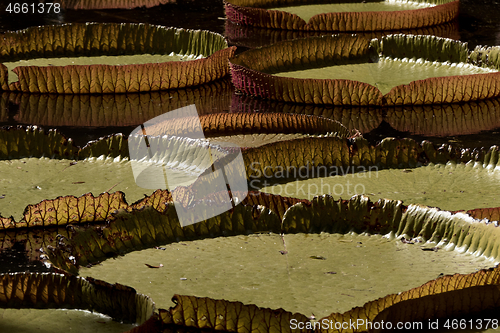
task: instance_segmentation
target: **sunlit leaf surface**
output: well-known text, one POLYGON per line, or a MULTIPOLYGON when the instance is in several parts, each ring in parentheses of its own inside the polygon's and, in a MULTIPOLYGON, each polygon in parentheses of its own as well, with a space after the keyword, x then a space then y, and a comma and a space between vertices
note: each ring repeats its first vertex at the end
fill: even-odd
POLYGON ((234 47, 228 48, 225 40, 221 35, 205 31, 168 28, 146 24, 131 24, 93 23, 75 24, 56 26, 44 26, 6 33, 1 43, 0 60, 0 84, 3 90, 42 93, 87 94, 92 93, 116 93, 154 91, 187 87, 201 84, 221 78, 228 73, 227 59, 234 54, 234 47))
POLYGON ((230 60, 233 83, 238 90, 248 95, 286 102, 317 104, 350 105, 354 106, 365 105, 389 106, 396 105, 422 105, 476 101, 500 96, 500 86, 496 84, 500 76, 498 69, 497 49, 493 48, 469 52, 466 44, 432 36, 393 35, 369 41, 358 36, 335 36, 313 37, 281 42, 270 46, 250 50, 236 56, 230 60), (486 57, 490 52, 492 56, 492 61, 480 61, 480 57, 486 57))
POLYGON ((304 1, 249 0, 233 0, 225 2, 226 17, 234 23, 265 28, 295 30, 342 31, 369 31, 406 29, 417 28, 435 25, 450 21, 458 15, 458 1, 448 0, 432 0, 410 4, 405 1, 352 1, 336 4, 325 4, 325 1, 310 2, 304 1))

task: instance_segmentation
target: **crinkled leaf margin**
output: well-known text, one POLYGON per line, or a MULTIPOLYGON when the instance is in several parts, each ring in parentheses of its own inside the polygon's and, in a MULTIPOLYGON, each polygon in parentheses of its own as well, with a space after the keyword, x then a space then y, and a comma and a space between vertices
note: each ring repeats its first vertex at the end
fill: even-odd
POLYGON ((260 7, 268 7, 311 4, 310 2, 297 0, 293 1, 259 0, 225 0, 224 5, 227 19, 237 24, 273 29, 294 30, 338 31, 343 32, 412 29, 436 25, 451 21, 458 15, 459 1, 449 0, 433 0, 425 1, 436 5, 427 8, 412 10, 385 12, 358 12, 336 13, 326 13, 315 15, 307 22, 297 15, 278 10, 268 10, 260 7))
POLYGON ((232 80, 237 90, 249 95, 286 102, 315 104, 351 105, 355 106, 364 105, 388 106, 395 105, 418 105, 466 102, 500 97, 500 72, 428 78, 428 79, 413 81, 408 84, 396 86, 388 93, 384 95, 374 86, 363 82, 340 79, 299 79, 274 76, 275 72, 290 70, 293 66, 306 67, 317 67, 346 63, 358 59, 365 61, 380 57, 419 59, 430 61, 450 61, 454 63, 465 63, 497 70, 499 65, 499 47, 469 52, 466 44, 448 39, 431 36, 393 35, 368 41, 360 37, 334 35, 330 36, 313 37, 282 42, 244 52, 230 59, 232 80))
POLYGON ((0 274, 0 307, 5 308, 62 308, 81 309, 94 311, 111 316, 115 320, 142 324, 154 314, 154 302, 147 296, 138 293, 132 288, 118 284, 113 285, 103 281, 91 278, 84 278, 68 274, 42 273, 14 273, 14 274, 0 274))
POLYGON ((182 88, 201 84, 221 78, 230 72, 227 61, 235 52, 235 47, 228 47, 223 36, 207 31, 170 28, 146 24, 76 23, 56 26, 44 26, 6 33, 0 44, 0 61, 26 60, 38 57, 42 58, 76 56, 94 56, 101 55, 116 56, 122 54, 167 54, 171 53, 201 55, 206 58, 195 60, 136 65, 108 65, 34 66, 18 66, 13 70, 18 76, 18 82, 9 83, 7 67, 0 63, 0 85, 3 90, 37 93, 81 94, 140 92, 182 88))

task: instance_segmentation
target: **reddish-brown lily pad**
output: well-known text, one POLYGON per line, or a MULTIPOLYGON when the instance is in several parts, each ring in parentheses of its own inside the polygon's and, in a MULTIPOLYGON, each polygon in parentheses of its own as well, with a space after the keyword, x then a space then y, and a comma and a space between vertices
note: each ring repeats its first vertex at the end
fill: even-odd
POLYGON ((237 89, 246 94, 279 101, 312 104, 355 105, 418 105, 467 102, 491 98, 500 96, 500 47, 477 49, 472 52, 468 51, 467 44, 447 39, 431 36, 393 35, 370 41, 358 36, 344 36, 334 35, 293 40, 247 51, 231 59, 230 63, 233 82, 237 89))
POLYGON ((458 14, 459 1, 449 0, 430 0, 425 2, 393 1, 346 1, 342 3, 333 3, 326 1, 291 0, 287 1, 269 0, 231 0, 225 2, 225 10, 227 18, 234 23, 265 28, 293 30, 342 31, 366 31, 412 29, 440 24, 453 20, 458 14))
POLYGON ((13 32, 6 33, 0 44, 0 86, 2 90, 19 91, 37 93, 81 94, 98 93, 119 93, 153 91, 181 88, 203 84, 220 78, 226 75, 229 69, 227 59, 234 54, 235 47, 229 48, 223 36, 208 31, 179 29, 145 24, 117 24, 88 23, 35 27, 13 32))

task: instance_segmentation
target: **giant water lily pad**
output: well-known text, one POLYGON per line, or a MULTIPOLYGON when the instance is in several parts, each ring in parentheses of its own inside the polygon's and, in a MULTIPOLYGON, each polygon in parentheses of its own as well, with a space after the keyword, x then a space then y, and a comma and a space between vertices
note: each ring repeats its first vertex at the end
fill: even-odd
POLYGON ((500 96, 500 87, 497 83, 500 79, 500 48, 496 47, 468 52, 466 44, 446 39, 430 36, 393 35, 369 41, 359 37, 323 36, 282 42, 269 46, 246 51, 230 60, 233 82, 238 90, 246 94, 280 101, 313 104, 356 105, 414 105, 465 102, 500 96))
POLYGON ((121 323, 112 319, 111 317, 85 310, 49 309, 0 309, 0 314, 2 318, 0 322, 0 328, 3 331, 14 331, 20 333, 30 333, 34 332, 45 333, 60 332, 69 330, 76 333, 85 333, 89 331, 103 333, 122 333, 137 327, 137 324, 121 323))
MULTIPOLYGON (((215 296, 258 303, 298 310, 307 315, 312 311, 317 314, 327 313, 329 309, 345 311, 358 300, 376 298, 378 289, 388 287, 386 271, 392 262, 398 267, 391 271, 394 277, 398 274, 407 274, 408 278, 395 280, 405 283, 411 279, 426 278, 414 273, 418 266, 415 257, 421 255, 429 273, 432 269, 429 260, 434 260, 437 275, 453 267, 436 263, 440 258, 447 262, 461 261, 464 268, 474 262, 487 266, 498 260, 497 245, 484 239, 498 233, 497 226, 475 220, 463 214, 454 214, 419 206, 403 206, 400 202, 388 201, 371 202, 366 198, 358 197, 348 201, 335 201, 330 197, 324 196, 307 203, 298 203, 288 209, 283 218, 281 236, 270 234, 277 227, 263 208, 254 217, 255 224, 242 227, 251 208, 238 206, 235 210, 183 230, 176 225, 171 203, 163 214, 149 209, 119 214, 116 220, 97 234, 92 230, 78 231, 71 238, 64 241, 65 247, 49 253, 54 264, 64 263, 64 257, 72 256, 81 264, 105 259, 107 253, 125 252, 161 244, 171 244, 146 251, 129 253, 125 258, 107 261, 90 269, 80 270, 86 274, 101 274, 110 279, 128 280, 146 290, 161 304, 168 306, 171 293, 180 290, 201 296, 210 294, 211 298, 201 298, 174 296, 176 306, 166 312, 188 311, 191 303, 202 302, 210 308, 215 296), (144 272, 134 276, 119 274, 121 264, 144 272), (380 271, 386 286, 375 289, 370 288, 380 271), (378 248, 376 260, 368 259, 374 248, 378 248), (331 291, 319 294, 312 291, 320 287, 331 291), (350 253, 337 258, 334 249, 350 253), (338 288, 338 283, 346 284, 348 279, 354 286, 338 288), (360 256, 356 266, 351 263, 357 251, 360 256), (279 279, 276 286, 262 276, 279 279), (190 241, 192 239, 217 237, 221 235, 232 236, 190 241), (387 260, 384 260, 384 245, 389 250, 387 260), (412 268, 403 269, 410 257, 412 268), (222 256, 227 258, 225 266, 220 266, 222 256), (241 254, 248 261, 234 260, 241 254), (386 238, 369 235, 382 233, 386 238), (149 287, 147 282, 163 288, 149 287), (332 301, 331 293, 339 295, 332 301), (372 272, 363 277, 362 271, 372 272), (348 232, 365 233, 359 236, 348 232), (346 266, 341 264, 348 257, 346 266), (155 282, 157 275, 162 282, 155 282), (206 289, 213 282, 215 287, 206 289)), ((345 312, 333 312, 328 318, 373 319, 385 309, 399 309, 399 303, 429 295, 440 295, 443 300, 464 297, 472 286, 494 285, 497 277, 486 278, 488 270, 476 273, 443 277, 404 292, 412 283, 400 287, 403 292, 392 294, 345 312)), ((489 301, 472 309, 465 305, 445 312, 445 316, 474 312, 492 306, 489 301)), ((197 326, 197 318, 193 318, 193 322, 173 321, 178 325, 197 326)), ((436 318, 431 314, 424 314, 425 319, 436 318)), ((424 297, 416 306, 426 305, 424 297)), ((198 320, 205 321, 209 319, 200 314, 198 320)), ((226 305, 241 307, 241 302, 226 305)), ((267 309, 254 309, 259 314, 267 309)), ((488 291, 479 291, 483 298, 488 291)), ((163 322, 170 323, 168 315, 163 322)), ((284 200, 276 196, 276 201, 284 200)))
POLYGON ((227 18, 235 23, 275 29, 337 31, 365 31, 386 30, 409 29, 435 25, 450 21, 458 15, 458 1, 448 0, 410 2, 406 1, 346 1, 342 3, 332 3, 328 1, 288 1, 284 2, 273 0, 231 0, 225 2, 225 9, 227 18))
POLYGON ((271 234, 239 236, 184 242, 158 246, 162 249, 151 249, 133 252, 113 260, 108 260, 91 268, 81 268, 78 274, 132 286, 140 292, 152 297, 160 309, 172 306, 170 299, 176 293, 236 301, 271 308, 283 308, 288 311, 324 317, 333 312, 343 312, 377 298, 416 287, 443 274, 468 273, 494 265, 493 261, 442 249, 435 251, 436 243, 407 244, 378 236, 322 233, 318 234, 275 235, 271 234), (389 279, 382 271, 391 271, 389 279), (322 293, 313 293, 318 288, 322 288, 322 293), (128 269, 132 269, 137 273, 130 275, 128 269), (169 288, 157 288, 161 285, 170 286, 169 288))
MULTIPOLYGON (((112 285, 100 280, 90 278, 86 279, 79 277, 59 274, 21 273, 14 274, 0 274, 0 279, 2 287, 0 291, 0 308, 25 309, 29 308, 54 309, 66 309, 57 314, 52 311, 38 311, 39 318, 29 320, 31 325, 21 324, 19 328, 54 329, 66 321, 62 319, 61 323, 50 323, 65 315, 81 323, 81 315, 66 310, 75 309, 94 311, 107 315, 118 321, 142 324, 152 316, 156 306, 149 297, 138 293, 132 288, 119 284, 112 285)), ((5 310, 1 310, 3 319, 14 318, 14 310, 5 310)), ((10 322, 2 322, 0 327, 15 329, 17 319, 10 322)), ((34 315, 28 311, 21 311, 16 314, 26 318, 34 315)), ((94 317, 89 323, 94 329, 98 327, 98 319, 94 317)), ((108 332, 117 331, 116 323, 111 328, 108 332)), ((72 325, 70 318, 66 323, 72 325)), ((130 330, 130 326, 122 326, 122 329, 126 327, 130 330)))
MULTIPOLYGON (((49 219, 25 226, 50 226, 56 216, 58 224, 83 220, 89 221, 88 213, 95 209, 93 220, 110 220, 109 226, 86 230, 75 227, 52 248, 43 249, 57 267, 74 271, 74 264, 96 263, 108 257, 143 249, 168 244, 175 246, 190 246, 194 240, 219 241, 226 239, 220 236, 239 237, 272 239, 271 247, 282 244, 276 251, 277 260, 272 263, 277 264, 284 258, 297 269, 289 271, 291 279, 279 286, 293 289, 292 298, 283 299, 278 306, 287 308, 290 300, 296 304, 313 304, 330 306, 329 299, 317 303, 303 287, 304 280, 314 277, 316 269, 320 270, 319 278, 339 278, 341 273, 329 269, 323 272, 331 257, 330 246, 323 250, 321 246, 309 248, 316 250, 305 258, 297 249, 308 248, 299 244, 304 240, 316 243, 334 241, 340 233, 348 237, 366 237, 377 234, 387 235, 387 239, 356 240, 338 245, 369 245, 372 240, 377 244, 366 247, 367 253, 380 242, 387 245, 403 246, 401 250, 395 249, 398 254, 413 246, 428 260, 428 255, 453 255, 444 262, 456 262, 462 255, 468 265, 472 258, 482 257, 489 261, 470 266, 472 272, 481 267, 491 267, 498 259, 497 244, 491 240, 498 231, 496 225, 477 221, 462 213, 454 214, 416 205, 407 207, 396 201, 382 200, 375 204, 360 196, 348 201, 336 201, 326 195, 310 201, 259 195, 221 215, 185 228, 179 227, 171 196, 158 191, 153 195, 134 205, 128 205, 120 195, 95 198, 88 196, 80 198, 64 197, 46 201, 25 211, 32 215, 49 219), (112 212, 119 209, 126 209, 116 214, 112 212), (189 245, 172 244, 179 241, 189 245), (351 232, 364 235, 345 235, 351 232), (71 203, 63 208, 63 203, 71 203), (425 250, 418 248, 424 244, 425 250)), ((469 151, 444 147, 437 149, 430 143, 417 144, 411 140, 384 140, 380 146, 371 146, 362 138, 346 139, 327 137, 284 141, 243 151, 249 179, 258 172, 276 172, 279 166, 300 168, 307 165, 308 159, 319 164, 342 166, 358 165, 410 169, 429 162, 438 164, 466 162, 494 170, 498 161, 498 152, 494 149, 487 151, 469 151)), ((346 312, 349 307, 383 295, 374 295, 367 291, 352 290, 360 303, 347 303, 323 312, 341 311, 332 313, 330 318, 390 318, 401 315, 400 309, 427 304, 422 295, 429 295, 444 302, 448 299, 466 299, 474 286, 484 284, 486 289, 469 299, 486 296, 498 282, 481 279, 466 286, 449 280, 450 276, 431 281, 439 290, 439 294, 420 284, 442 273, 444 268, 437 264, 435 274, 415 283, 416 289, 404 291, 413 286, 402 286, 400 296, 393 294, 346 312)), ((223 297, 213 293, 212 298, 174 296, 176 306, 159 314, 165 324, 207 328, 206 321, 213 308, 247 309, 258 316, 286 316, 284 332, 290 330, 290 313, 212 299, 223 297), (191 318, 191 306, 197 307, 195 318, 191 318)), ((36 140, 37 134, 25 130, 20 134, 12 130, 4 135, 5 143, 1 151, 4 156, 24 156, 34 141, 44 142, 33 153, 49 152, 59 157, 70 152, 83 158, 104 154, 122 158, 125 151, 120 147, 124 142, 104 139, 82 150, 74 151, 59 137, 53 133, 36 140)), ((161 262, 149 262, 149 256, 142 269, 164 273, 168 266, 161 262)), ((471 308, 459 301, 461 308, 443 312, 445 316, 472 312, 471 308)), ((360 283, 350 289, 358 289, 364 279, 359 274, 342 270, 352 281, 360 283)), ((298 320, 306 320, 312 311, 322 312, 311 307, 304 310, 304 315, 296 315, 298 320)), ((232 310, 216 316, 223 325, 231 325, 224 321, 232 310)), ((279 123, 261 118, 258 123, 280 127, 279 123)), ((489 307, 492 303, 484 302, 473 308, 480 311, 489 307)), ((155 294, 168 308, 169 302, 155 290, 155 294)), ((466 280, 487 271, 462 275, 466 280)), ((191 282, 184 276, 179 276, 178 284, 191 282)), ((258 246, 239 244, 255 251, 258 246)), ((235 250, 222 252, 218 255, 235 254, 235 250)), ((424 314, 425 321, 435 315, 424 314)), ((160 289, 172 289, 171 283, 160 289)), ((231 115, 220 115, 225 119, 231 119, 231 115)), ((275 308, 274 303, 261 305, 275 308)), ((243 323, 249 323, 242 317, 237 317, 243 323)), ((293 120, 298 127, 300 117, 293 120)), ((364 247, 354 247, 359 253, 364 247)), ((457 272, 456 268, 451 268, 450 273, 457 272)), ((163 252, 160 248, 151 251, 163 252)))
MULTIPOLYGON (((356 198, 348 202, 336 202, 327 196, 308 202, 298 202, 284 212, 282 230, 285 234, 283 238, 276 235, 245 236, 273 238, 272 246, 282 243, 276 251, 279 261, 287 255, 290 265, 298 264, 292 276, 297 276, 299 288, 295 287, 294 280, 288 280, 287 287, 303 292, 303 282, 305 278, 309 279, 316 269, 322 270, 319 278, 336 278, 339 273, 334 270, 327 270, 325 275, 322 271, 332 257, 319 247, 313 249, 316 251, 305 258, 296 250, 305 246, 295 246, 302 236, 292 233, 325 231, 333 236, 324 235, 316 239, 313 235, 305 240, 315 242, 338 237, 333 234, 353 231, 357 233, 366 232, 373 234, 387 234, 389 238, 385 240, 373 238, 375 243, 394 244, 398 253, 416 244, 418 254, 428 255, 441 254, 445 256, 452 255, 450 262, 458 261, 462 250, 495 260, 496 246, 493 242, 481 242, 483 235, 497 232, 495 225, 475 221, 463 214, 454 215, 434 209, 428 209, 417 206, 405 207, 400 202, 382 201, 374 205, 364 198, 356 198), (429 241, 424 248, 430 251, 425 251, 417 247, 422 245, 424 240, 429 241), (405 241, 391 240, 393 236, 404 237, 405 241), (454 258, 452 253, 445 251, 454 249, 457 251, 454 258), (399 252, 397 246, 403 246, 399 252), (336 221, 335 225, 328 221, 336 221)), ((192 239, 237 235, 245 235, 261 231, 277 233, 280 229, 279 221, 274 213, 263 207, 239 206, 232 211, 207 221, 183 229, 178 226, 171 202, 159 211, 152 207, 120 213, 108 228, 101 228, 96 230, 78 231, 60 240, 57 251, 47 249, 53 263, 67 269, 64 263, 70 263, 76 259, 76 263, 83 264, 103 259, 108 256, 177 241, 183 241, 188 245, 176 244, 174 249, 190 246, 192 239)), ((163 274, 167 266, 162 262, 150 262, 152 257, 148 256, 143 269, 147 271, 158 271, 163 274)), ((354 291, 361 304, 372 296, 370 292, 359 291, 357 283, 354 291)), ((369 240, 347 240, 347 245, 352 244, 360 253, 363 249, 362 244, 370 244, 369 240)), ((308 304, 307 299, 303 294, 298 294, 290 300, 296 304, 308 304)), ((355 309, 342 314, 337 312, 331 315, 335 318, 342 315, 360 318, 355 309)), ((338 308, 332 307, 332 311, 343 311, 356 304, 348 303, 338 308)), ((184 298, 176 296, 176 300, 179 304, 166 312, 179 310, 184 298)), ((451 153, 434 151, 435 158, 440 159, 451 153)), ((377 311, 368 313, 375 316, 389 305, 383 306, 377 305, 377 311)), ((178 284, 191 282, 183 276, 178 279, 178 284)), ((164 300, 166 296, 161 296, 156 289, 152 295, 164 300)), ((288 306, 287 299, 281 299, 280 307, 288 306)), ((437 265, 436 274, 443 272, 443 267, 437 265)), ((426 147, 428 155, 432 156, 432 148, 426 147)), ((469 263, 471 256, 464 256, 465 261, 469 263)), ((397 158, 413 158, 404 154, 397 158)), ((88 205, 95 208, 95 203, 88 201, 88 205)), ((471 271, 485 266, 473 266, 471 271)), ((275 202, 284 201, 280 198, 274 198, 275 202)), ((361 149, 357 152, 362 155, 365 150, 361 149)), ((353 298, 342 294, 346 300, 353 298)), ((371 301, 364 308, 373 306, 371 301)), ((395 295, 388 295, 387 299, 392 299, 395 295)), ((235 251, 224 251, 225 255, 235 251)), ((404 286, 401 290, 406 290, 410 286, 404 286)), ((160 248, 152 251, 163 252, 160 248)), ((416 150, 416 156, 422 153, 416 150)), ((312 304, 316 304, 315 300, 311 299, 312 304)), ((466 306, 464 311, 471 311, 466 306)), ((357 281, 355 275, 351 280, 357 281)), ((202 302, 213 302, 207 299, 202 302)), ((414 296, 414 292, 406 292, 414 296)), ((312 311, 311 307, 304 311, 312 311)), ((330 306, 329 300, 324 301, 330 306)), ((462 159, 467 155, 462 153, 462 159)), ((39 210, 45 209, 40 205, 39 210)), ((264 259, 268 256, 267 250, 264 259)), ((346 274, 352 274, 341 270, 346 274)), ((151 274, 146 272, 149 278, 151 274)))
MULTIPOLYGON (((1 131, 0 152, 0 169, 3 170, 0 180, 2 187, 2 199, 0 213, 5 217, 13 216, 15 221, 20 221, 27 213, 22 211, 28 204, 35 205, 47 198, 53 199, 59 196, 73 196, 78 197, 87 193, 92 193, 96 196, 103 192, 123 191, 131 204, 154 191, 137 186, 133 171, 133 162, 128 159, 128 144, 121 135, 103 139, 88 145, 82 149, 75 147, 62 136, 55 132, 46 134, 35 128, 27 129, 13 129, 1 131)), ((249 127, 253 127, 254 133, 275 134, 272 141, 288 139, 283 133, 298 132, 306 136, 310 133, 344 137, 351 136, 346 128, 336 121, 313 116, 287 114, 231 113, 229 114, 203 115, 199 117, 202 129, 207 136, 235 135, 246 133, 249 127)), ((195 170, 202 172, 210 166, 211 161, 207 153, 211 148, 214 156, 216 143, 210 145, 204 141, 189 143, 176 139, 174 135, 185 137, 190 135, 194 125, 189 120, 181 119, 163 125, 162 131, 172 135, 169 139, 159 140, 164 149, 158 158, 163 158, 174 171, 185 177, 195 170), (179 157, 171 152, 184 145, 194 147, 189 154, 179 157), (177 167, 179 161, 183 161, 182 167, 177 167)), ((257 144, 263 144, 264 139, 259 139, 257 144)))
POLYGON ((225 40, 221 35, 207 31, 178 29, 144 24, 110 24, 87 23, 85 24, 69 24, 58 26, 47 26, 30 28, 5 34, 0 55, 0 85, 3 90, 48 93, 115 93, 153 91, 198 85, 224 77, 228 73, 227 59, 234 53, 234 48, 228 48, 225 40))
MULTIPOLYGON (((242 153, 250 189, 259 189, 286 196, 310 199, 309 195, 330 194, 345 198, 357 194, 368 194, 378 198, 406 199, 413 203, 419 203, 451 210, 460 210, 495 206, 498 199, 498 150, 495 146, 488 150, 463 150, 444 147, 437 149, 428 142, 419 144, 412 140, 385 139, 378 145, 372 146, 363 138, 346 139, 345 128, 340 137, 332 136, 296 138, 292 140, 285 136, 277 137, 276 142, 260 145, 265 137, 257 138, 253 148, 245 148, 242 153)), ((136 185, 126 143, 120 136, 100 140, 79 151, 73 150, 73 159, 57 159, 35 156, 27 159, 24 144, 31 145, 31 140, 44 142, 48 137, 40 133, 31 137, 30 131, 5 131, 6 139, 5 156, 19 155, 14 159, 1 161, 4 170, 2 182, 5 187, 3 202, 9 205, 1 209, 4 217, 15 215, 17 222, 22 217, 28 221, 40 219, 21 213, 26 204, 36 204, 46 198, 52 199, 60 195, 81 195, 92 191, 95 197, 102 192, 123 191, 130 203, 136 201, 153 192, 136 185), (19 188, 24 188, 31 194, 29 203, 19 188), (22 138, 23 144, 17 144, 17 140, 22 138), (49 175, 46 170, 55 170, 49 175), (27 134, 18 138, 19 133, 27 134)), ((306 134, 324 127, 323 132, 342 127, 328 121, 304 116, 280 118, 278 114, 243 114, 244 118, 238 118, 238 114, 222 114, 219 128, 212 128, 213 133, 238 133, 244 126, 246 116, 250 122, 258 119, 264 133, 274 133, 272 127, 276 127, 278 133, 282 133, 283 122, 290 122, 298 130, 306 134)), ((192 165, 186 164, 180 171, 190 173, 194 167, 204 169, 211 166, 203 144, 196 149, 192 149, 193 158, 201 158, 192 165)), ((154 139, 165 148, 165 154, 156 156, 170 161, 169 149, 185 144, 180 141, 154 139)), ((64 144, 52 138, 50 143, 43 144, 35 150, 55 152, 63 150, 64 144)), ((179 135, 189 134, 173 123, 173 130, 180 130, 179 135)))
MULTIPOLYGON (((493 207, 500 199, 500 194, 497 190, 500 185, 500 174, 494 166, 484 165, 446 163, 448 164, 432 164, 415 168, 380 170, 374 167, 366 168, 337 169, 332 171, 333 176, 312 178, 301 180, 282 181, 274 185, 270 185, 260 188, 262 192, 311 200, 315 195, 329 194, 336 198, 347 198, 357 194, 368 194, 374 201, 383 198, 403 201, 408 204, 416 203, 438 207, 447 210, 455 210, 493 207)), ((253 190, 259 189, 258 184, 264 184, 255 180, 253 190)), ((272 184, 274 179, 267 179, 266 184, 272 184)))
POLYGON ((500 197, 497 190, 500 183, 498 147, 493 147, 486 151, 465 150, 452 152, 447 156, 446 147, 439 149, 444 155, 438 157, 435 150, 425 142, 421 146, 412 140, 404 140, 384 139, 378 146, 371 146, 362 138, 352 139, 352 144, 335 138, 311 138, 273 143, 244 151, 250 190, 260 190, 273 194, 304 199, 312 199, 315 195, 330 194, 337 198, 348 198, 356 194, 370 194, 374 199, 387 198, 403 200, 407 203, 417 203, 449 210, 456 210, 489 207, 495 207, 500 197))
POLYGON ((29 204, 36 204, 47 198, 53 198, 72 195, 78 197, 86 193, 92 192, 96 196, 103 192, 123 191, 130 202, 134 202, 153 192, 140 187, 135 183, 130 162, 125 160, 91 158, 76 161, 64 159, 34 158, 24 158, 22 159, 0 161, 0 168, 2 172, 1 182, 3 198, 1 212, 5 216, 13 216, 15 220, 20 220, 23 216, 23 209, 29 204))

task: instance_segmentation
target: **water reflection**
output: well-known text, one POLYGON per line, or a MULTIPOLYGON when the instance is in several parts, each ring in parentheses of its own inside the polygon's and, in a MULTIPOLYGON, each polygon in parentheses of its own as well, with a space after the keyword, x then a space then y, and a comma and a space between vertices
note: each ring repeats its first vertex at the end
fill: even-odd
POLYGON ((367 133, 378 127, 382 120, 382 109, 375 107, 357 107, 331 106, 308 104, 303 104, 287 103, 261 99, 255 98, 248 96, 234 94, 231 105, 231 112, 275 112, 314 115, 324 117, 338 121, 348 128, 349 130, 356 129, 363 133, 367 133))
POLYGON ((421 106, 409 106, 388 108, 384 118, 393 128, 399 131, 408 132, 415 135, 422 135, 432 137, 436 136, 441 137, 461 135, 476 134, 481 132, 500 128, 500 98, 460 104, 452 104, 421 106))
POLYGON ((378 128, 384 120, 389 125, 393 131, 404 132, 414 135, 429 137, 446 137, 464 135, 471 135, 500 128, 500 98, 457 104, 448 104, 413 106, 383 107, 357 107, 327 106, 307 104, 297 104, 272 101, 234 94, 231 106, 231 112, 280 112, 315 115, 337 120, 349 129, 358 129, 362 134, 367 134, 378 128))
MULTIPOLYGON (((256 27, 239 25, 226 20, 224 34, 230 44, 252 48, 273 44, 284 40, 334 34, 333 32, 315 31, 300 31, 260 28, 256 27)), ((431 35, 458 40, 460 39, 458 19, 444 24, 416 29, 395 30, 387 31, 376 31, 356 34, 368 39, 379 38, 392 34, 398 34, 431 35)), ((352 35, 349 33, 340 33, 343 35, 352 35)))
POLYGON ((13 103, 18 110, 12 117, 16 124, 35 125, 53 127, 63 126, 86 127, 132 126, 140 124, 159 115, 188 105, 195 104, 200 114, 209 114, 229 110, 233 88, 228 78, 189 89, 181 89, 156 92, 126 94, 80 95, 35 94, 11 92, 0 93, 0 121, 7 122, 8 117, 6 110, 7 103, 13 103))

